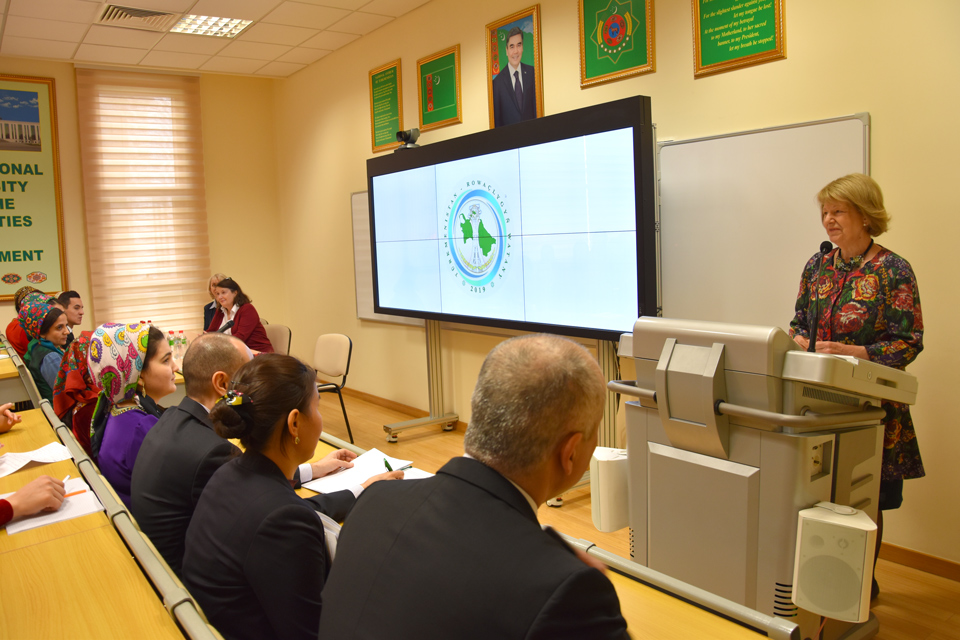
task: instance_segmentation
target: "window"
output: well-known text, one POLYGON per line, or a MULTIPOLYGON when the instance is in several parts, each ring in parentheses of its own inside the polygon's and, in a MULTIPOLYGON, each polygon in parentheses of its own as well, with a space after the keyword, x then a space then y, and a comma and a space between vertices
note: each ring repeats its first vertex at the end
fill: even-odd
POLYGON ((210 301, 206 289, 210 272, 204 184, 199 85, 198 77, 88 69, 77 69, 78 107, 93 317, 96 323, 151 321, 164 331, 179 330, 195 332, 202 329, 201 305, 210 301))

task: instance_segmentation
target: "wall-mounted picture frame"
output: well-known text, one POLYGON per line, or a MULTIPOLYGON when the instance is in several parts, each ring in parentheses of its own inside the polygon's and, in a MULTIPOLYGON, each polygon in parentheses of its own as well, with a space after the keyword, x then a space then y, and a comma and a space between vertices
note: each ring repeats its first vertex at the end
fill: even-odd
POLYGON ((783 0, 692 0, 695 63, 694 76, 698 78, 786 58, 785 32, 783 0))
POLYGON ((419 128, 421 132, 462 123, 460 77, 460 44, 417 60, 419 118, 419 128))
POLYGON ((55 87, 55 79, 0 74, 0 203, 0 301, 11 301, 16 291, 25 285, 45 292, 58 292, 68 288, 65 257, 55 87))
POLYGON ((403 120, 401 70, 401 60, 397 59, 374 69, 369 72, 372 148, 373 152, 392 150, 400 146, 396 137, 397 131, 404 131, 403 120))
POLYGON ((495 128, 543 116, 542 61, 540 31, 540 13, 538 4, 510 15, 486 25, 485 30, 490 128, 495 128))
POLYGON ((642 74, 655 72, 655 51, 654 0, 578 0, 580 48, 580 84, 582 88, 620 80, 642 74))

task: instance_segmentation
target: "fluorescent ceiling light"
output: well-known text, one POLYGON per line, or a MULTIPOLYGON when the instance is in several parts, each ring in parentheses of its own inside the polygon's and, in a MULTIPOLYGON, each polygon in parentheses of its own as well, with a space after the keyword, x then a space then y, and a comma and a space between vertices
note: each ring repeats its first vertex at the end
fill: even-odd
POLYGON ((184 15, 178 23, 171 28, 170 32, 211 36, 233 38, 251 24, 252 20, 247 20, 195 15, 184 15))

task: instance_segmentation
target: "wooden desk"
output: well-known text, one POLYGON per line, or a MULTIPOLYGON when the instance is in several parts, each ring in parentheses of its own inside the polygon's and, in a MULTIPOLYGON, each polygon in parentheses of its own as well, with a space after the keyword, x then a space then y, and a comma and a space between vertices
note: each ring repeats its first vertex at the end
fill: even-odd
POLYGON ((4 604, 0 611, 0 638, 183 638, 178 629, 163 607, 135 561, 110 525, 106 525, 0 555, 0 590, 4 604))
MULTIPOLYGON (((631 578, 609 570, 608 575, 620 598, 621 611, 628 624, 628 629, 634 638, 674 640, 685 640, 689 638, 709 638, 717 640, 760 639, 764 636, 733 622, 642 583, 631 578)), ((318 460, 336 449, 327 443, 320 441, 310 462, 318 460)), ((315 492, 302 488, 297 491, 303 497, 311 497, 315 492)))
MULTIPOLYGON (((0 358, 0 380, 19 377, 17 369, 13 362, 12 358, 8 357, 0 358)), ((0 354, 6 354, 6 350, 0 349, 0 354)))
POLYGON ((12 427, 10 431, 0 435, 0 441, 5 447, 0 450, 0 454, 10 451, 17 452, 31 451, 53 442, 60 442, 55 433, 43 414, 40 408, 17 413, 23 418, 20 423, 12 427))
MULTIPOLYGON (((0 404, 11 402, 17 402, 28 399, 28 395, 12 358, 6 357, 0 360, 0 404)), ((4 354, 8 353, 4 349, 0 349, 0 354, 4 354)))

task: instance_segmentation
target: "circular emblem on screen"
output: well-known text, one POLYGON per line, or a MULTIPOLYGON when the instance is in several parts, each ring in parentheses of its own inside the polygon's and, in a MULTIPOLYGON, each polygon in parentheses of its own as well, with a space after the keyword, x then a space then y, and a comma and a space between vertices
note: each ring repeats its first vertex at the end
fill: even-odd
POLYGON ((494 288, 507 271, 510 237, 507 227, 509 220, 506 216, 504 203, 495 190, 483 181, 470 181, 462 191, 455 195, 449 208, 445 227, 448 263, 451 273, 461 280, 461 284, 472 292, 485 293, 488 287, 494 288))

